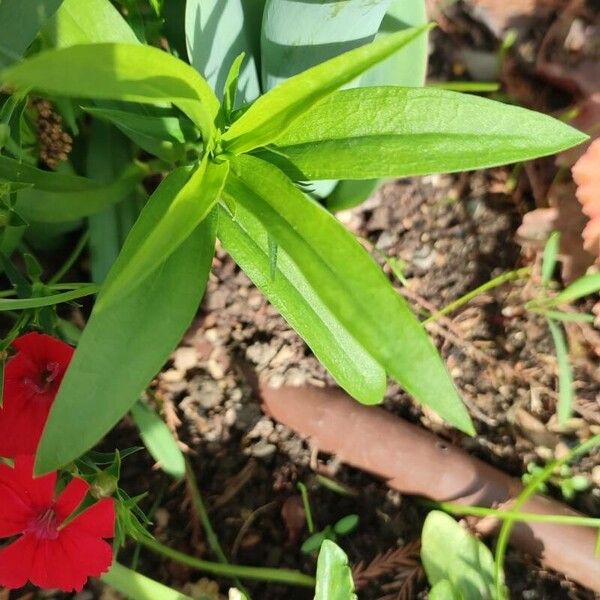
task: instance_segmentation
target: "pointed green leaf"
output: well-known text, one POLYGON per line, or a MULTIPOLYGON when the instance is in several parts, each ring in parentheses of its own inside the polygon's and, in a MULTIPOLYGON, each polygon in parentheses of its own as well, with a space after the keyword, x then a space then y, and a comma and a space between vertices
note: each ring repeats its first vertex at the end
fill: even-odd
POLYGON ((336 544, 330 540, 324 540, 320 549, 317 567, 317 581, 314 600, 357 600, 357 596, 354 593, 354 585, 351 570, 348 564, 348 559, 344 551, 336 544))
MULTIPOLYGON (((127 296, 113 303, 105 303, 104 307, 95 307, 83 333, 52 408, 38 452, 36 469, 41 473, 52 471, 76 458, 96 444, 131 407, 176 346, 194 316, 205 287, 214 251, 213 218, 207 218, 156 271, 127 296)), ((168 176, 151 197, 130 234, 108 278, 114 277, 130 259, 132 253, 156 226, 168 211, 172 200, 190 178, 187 169, 178 169, 168 176)))
POLYGON ((571 416, 574 396, 573 383, 573 375, 567 343, 561 326, 550 318, 547 321, 553 340, 556 352, 559 376, 559 400, 557 410, 558 420, 560 424, 564 424, 571 416))
POLYGON ((277 153, 264 150, 260 155, 279 165, 295 179, 361 179, 389 176, 397 177, 467 170, 526 160, 560 151, 585 141, 586 135, 553 118, 518 107, 499 103, 476 96, 429 88, 380 87, 346 90, 334 93, 298 119, 277 139, 277 153))
MULTIPOLYGON (((114 562, 108 573, 104 574, 101 578, 104 583, 110 586, 131 600, 193 600, 191 597, 179 592, 141 574, 134 570, 129 569, 117 562, 114 562)), ((195 600, 209 600, 208 596, 202 595, 195 600)))
POLYGON ((233 174, 228 181, 228 191, 240 206, 253 214, 287 255, 323 302, 364 349, 417 400, 431 407, 451 424, 466 432, 473 433, 472 424, 440 357, 422 326, 373 260, 356 240, 328 211, 305 195, 279 170, 267 163, 251 156, 240 156, 232 160, 233 174))
POLYGON ((17 202, 16 207, 19 213, 29 222, 49 223, 59 223, 69 221, 75 221, 83 217, 95 214, 124 200, 143 179, 146 172, 136 165, 129 165, 118 178, 110 183, 104 183, 80 177, 72 176, 68 185, 73 182, 73 188, 79 187, 81 189, 51 190, 43 186, 47 183, 54 187, 54 182, 46 181, 40 183, 40 187, 20 190, 17 194, 17 202))
POLYGON ((552 280, 560 247, 560 231, 553 231, 550 235, 544 248, 542 264, 542 284, 547 285, 552 280))
POLYGON ((116 298, 123 298, 154 272, 187 238, 208 215, 219 198, 229 169, 228 162, 218 163, 212 162, 206 153, 204 159, 191 173, 188 180, 178 191, 172 200, 167 211, 156 225, 135 248, 130 244, 128 260, 114 276, 108 278, 97 302, 98 309, 114 302, 116 298))
POLYGON ((298 118, 322 99, 353 79, 370 67, 385 59, 425 32, 427 28, 416 28, 406 30, 352 50, 313 67, 287 80, 262 96, 239 118, 223 136, 226 150, 232 153, 242 153, 272 143, 298 118))
POLYGON ((97 118, 115 125, 123 134, 129 138, 138 146, 147 152, 167 161, 173 162, 184 157, 186 136, 192 137, 194 131, 186 117, 176 115, 174 110, 139 104, 130 104, 112 103, 114 107, 101 105, 97 107, 81 107, 87 112, 97 118))
POLYGON ((104 208, 120 201, 140 182, 145 173, 139 166, 131 165, 117 179, 110 183, 106 183, 83 177, 45 171, 4 156, 0 156, 0 179, 32 186, 21 189, 17 192, 18 200, 15 209, 25 220, 52 223, 75 220, 100 211, 104 208))
POLYGON ((102 43, 78 45, 56 50, 46 51, 7 69, 0 74, 1 82, 17 88, 31 88, 46 93, 72 97, 130 101, 143 103, 170 102, 180 108, 201 130, 205 140, 211 139, 215 133, 214 120, 219 108, 218 100, 207 83, 193 68, 163 51, 149 46, 129 44, 102 43))
POLYGON ((10 311, 37 308, 48 306, 53 306, 58 304, 72 301, 76 299, 98 293, 99 289, 99 285, 90 284, 90 285, 79 287, 75 289, 63 292, 38 297, 10 299, 0 298, 0 312, 5 311, 10 311))
POLYGON ((139 43, 133 31, 115 7, 111 4, 110 0, 63 0, 62 4, 58 10, 44 28, 44 35, 54 47, 61 48, 79 44, 112 42, 134 44, 139 43))
MULTIPOLYGON (((271 277, 271 266, 269 256, 269 235, 257 219, 243 205, 237 205, 235 217, 231 217, 227 209, 219 208, 218 236, 224 247, 236 262, 297 332, 301 335, 324 366, 328 369, 339 385, 360 402, 367 404, 381 403, 386 387, 386 378, 384 370, 360 345, 344 327, 329 308, 322 302, 319 296, 285 252, 279 249, 274 277, 271 277)), ((224 194, 231 195, 227 187, 224 194)))
POLYGON ((182 479, 185 474, 185 459, 171 432, 163 420, 145 403, 138 401, 131 407, 131 414, 140 432, 141 438, 152 457, 158 462, 162 470, 176 479, 182 479))
POLYGON ((595 273, 593 274, 585 275, 578 279, 556 296, 546 303, 544 303, 544 306, 558 306, 562 304, 567 304, 591 294, 596 293, 600 291, 600 273, 595 273))

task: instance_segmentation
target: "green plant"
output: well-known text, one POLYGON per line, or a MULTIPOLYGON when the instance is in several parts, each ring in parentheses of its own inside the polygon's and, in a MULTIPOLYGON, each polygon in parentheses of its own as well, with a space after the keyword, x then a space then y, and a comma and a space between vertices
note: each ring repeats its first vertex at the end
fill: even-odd
POLYGON ((319 553, 317 568, 316 587, 314 600, 356 600, 357 596, 354 593, 354 584, 351 571, 348 565, 348 560, 346 555, 340 547, 330 540, 324 540, 319 553))
POLYGON ((350 514, 338 520, 335 524, 326 526, 323 530, 312 533, 304 542, 301 547, 301 551, 306 554, 309 554, 320 548, 325 540, 337 542, 339 538, 350 534, 355 531, 359 524, 359 516, 355 514, 350 514))
POLYGON ((451 517, 443 512, 434 510, 429 513, 424 524, 422 534, 421 559, 429 582, 432 586, 428 596, 433 600, 498 600, 494 590, 494 562, 492 554, 486 546, 461 526, 451 517))
MULTIPOLYGON (((211 39, 210 59, 221 64, 215 89, 190 66, 164 52, 138 43, 135 35, 107 1, 83 3, 66 0, 45 25, 41 41, 49 49, 10 66, 0 74, 5 89, 20 91, 15 100, 33 91, 61 102, 65 119, 78 125, 80 97, 94 101, 87 113, 111 122, 158 160, 142 164, 133 160, 115 177, 115 165, 94 163, 98 155, 112 161, 111 141, 97 134, 88 155, 89 168, 102 170, 102 182, 70 174, 45 172, 9 156, 0 157, 0 175, 14 186, 27 185, 27 189, 10 193, 15 211, 29 222, 56 223, 90 217, 92 241, 117 222, 138 211, 133 193, 143 174, 172 169, 145 205, 110 268, 55 403, 39 451, 37 467, 41 473, 68 462, 93 445, 130 408, 180 338, 201 299, 211 262, 215 236, 302 336, 341 386, 361 402, 376 403, 382 399, 387 374, 398 380, 418 401, 427 404, 456 427, 472 434, 471 422, 441 361, 417 320, 368 255, 331 215, 299 189, 298 182, 328 179, 361 180, 478 168, 548 154, 577 144, 586 137, 560 122, 522 109, 437 89, 370 87, 338 90, 378 64, 422 43, 426 26, 380 36, 373 44, 357 47, 288 78, 271 89, 267 75, 257 80, 262 95, 249 104, 253 68, 260 62, 263 73, 269 73, 268 35, 279 30, 277 0, 228 16, 232 2, 219 14, 219 27, 234 27, 227 36, 207 37, 202 20, 188 21, 187 36, 201 45, 211 39), (262 49, 258 52, 253 30, 262 14, 262 49), (216 58, 222 40, 229 60, 216 58), (91 25, 86 30, 74 25, 82 21, 91 25)), ((386 11, 371 14, 375 35, 386 11)), ((331 14, 338 36, 342 18, 331 14)), ((111 251, 113 258, 120 244, 118 238, 111 251)))
MULTIPOLYGON (((591 482, 587 476, 578 474, 573 474, 569 465, 562 465, 553 475, 548 478, 548 482, 559 488, 562 495, 566 500, 572 500, 575 496, 577 492, 585 491, 591 486, 591 482)), ((534 463, 527 464, 527 472, 522 477, 523 482, 527 483, 543 472, 544 468, 534 463)), ((538 489, 542 492, 546 492, 548 487, 544 484, 540 484, 538 489)))

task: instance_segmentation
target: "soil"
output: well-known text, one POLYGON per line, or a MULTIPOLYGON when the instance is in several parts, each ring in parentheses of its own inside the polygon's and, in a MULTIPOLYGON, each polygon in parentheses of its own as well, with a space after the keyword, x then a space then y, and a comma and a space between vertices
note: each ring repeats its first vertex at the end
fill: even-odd
MULTIPOLYGON (((254 391, 256 377, 267 378, 272 386, 335 383, 301 340, 222 250, 218 252, 201 311, 181 344, 154 383, 156 397, 167 422, 189 454, 218 539, 231 562, 314 571, 316 559, 299 551, 307 532, 297 483, 307 485, 316 528, 321 529, 352 513, 360 517, 359 527, 341 541, 355 570, 361 600, 426 598, 426 584, 419 566, 417 545, 426 510, 417 500, 397 494, 372 477, 339 464, 334 457, 317 455, 307 442, 263 414, 254 391)), ((530 463, 542 464, 561 455, 579 441, 600 432, 599 330, 589 323, 567 325, 575 373, 576 413, 566 426, 559 427, 554 416, 557 398, 557 365, 551 337, 543 319, 522 308, 539 288, 539 245, 524 242, 517 234, 525 213, 539 206, 540 177, 531 166, 520 172, 509 167, 458 175, 440 175, 389 182, 360 207, 337 215, 361 239, 417 313, 426 316, 503 273, 530 265, 534 273, 486 292, 429 328, 477 425, 477 437, 468 438, 448 429, 435 415, 416 406, 394 383, 389 384, 384 407, 429 429, 509 473, 520 477, 530 463)), ((175 483, 157 469, 144 452, 125 460, 122 485, 130 495, 152 490, 143 507, 152 514, 152 532, 160 542, 202 558, 214 559, 184 484, 175 483)), ((437 17, 440 28, 434 33, 430 77, 440 80, 475 76, 483 56, 497 49, 497 20, 460 3, 437 17)), ((592 599, 595 595, 538 566, 531 558, 510 551, 506 572, 512 599, 592 599)), ((126 564, 138 563, 140 570, 195 597, 226 598, 231 582, 209 579, 184 566, 129 547, 119 557, 126 564)), ((522 55, 541 46, 539 27, 550 27, 566 4, 546 2, 542 11, 528 13, 516 55, 521 58, 511 75, 504 75, 505 89, 530 90, 533 77, 522 55)), ((589 477, 591 488, 577 494, 571 504, 590 515, 600 515, 600 451, 583 459, 573 470, 589 477)), ((311 599, 312 591, 244 581, 254 600, 311 599)), ((562 87, 545 81, 541 109, 550 113, 573 99, 562 87)), ((139 444, 134 425, 125 419, 107 441, 116 440, 121 448, 139 444)), ((93 583, 76 600, 119 598, 111 590, 93 583)), ((34 598, 28 591, 9 598, 34 598)), ((547 492, 561 499, 556 485, 547 492)), ((592 302, 577 308, 590 311, 592 302)))

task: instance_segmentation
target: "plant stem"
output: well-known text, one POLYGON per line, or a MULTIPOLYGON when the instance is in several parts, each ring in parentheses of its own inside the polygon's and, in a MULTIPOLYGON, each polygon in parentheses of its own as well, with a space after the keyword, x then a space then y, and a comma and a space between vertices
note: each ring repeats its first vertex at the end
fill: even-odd
POLYGON ((73 250, 65 262, 49 281, 48 284, 51 285, 56 283, 61 280, 70 269, 79 257, 89 239, 89 231, 86 230, 81 236, 73 250))
POLYGON ((186 458, 186 480, 195 510, 200 519, 206 534, 207 542, 219 561, 227 565, 228 561, 223 551, 217 536, 210 521, 203 499, 201 495, 193 469, 189 459, 186 458))
POLYGON ((515 519, 514 515, 519 513, 518 512, 531 496, 535 494, 539 487, 553 475, 555 469, 567 463, 573 459, 588 452, 595 446, 600 444, 600 435, 596 435, 585 442, 579 445, 563 457, 550 463, 537 474, 533 476, 530 481, 516 499, 510 510, 506 512, 507 516, 502 525, 498 537, 495 555, 495 585, 498 598, 505 598, 504 587, 504 560, 510 536, 515 519))
POLYGON ((483 293, 508 282, 528 277, 532 273, 532 268, 528 266, 510 272, 504 273, 469 292, 460 298, 452 302, 433 314, 423 321, 423 325, 433 322, 459 308, 474 298, 483 293))
POLYGON ((443 502, 439 503, 430 503, 439 509, 454 515, 467 515, 479 517, 492 517, 504 520, 512 519, 516 521, 549 523, 600 528, 600 518, 572 516, 568 515, 554 515, 520 512, 514 512, 507 510, 500 510, 477 506, 473 507, 461 505, 450 502, 443 502))
POLYGON ((273 582, 305 587, 315 587, 315 578, 295 570, 247 566, 217 563, 203 560, 193 557, 168 547, 154 540, 144 538, 139 542, 154 552, 198 570, 214 575, 233 579, 238 578, 273 582))

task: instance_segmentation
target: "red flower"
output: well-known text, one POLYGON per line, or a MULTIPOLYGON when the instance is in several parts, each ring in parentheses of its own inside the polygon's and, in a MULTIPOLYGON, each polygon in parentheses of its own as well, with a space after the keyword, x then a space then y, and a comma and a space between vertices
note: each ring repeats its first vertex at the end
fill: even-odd
POLYGON ((81 503, 89 489, 89 485, 81 479, 73 479, 55 500, 56 472, 37 478, 32 478, 34 457, 17 457, 14 468, 0 464, 0 537, 10 537, 21 534, 15 541, 0 549, 0 585, 12 589, 22 587, 28 580, 42 588, 56 588, 66 592, 81 591, 89 576, 98 576, 107 571, 112 564, 112 547, 103 538, 113 537, 115 517, 114 502, 112 498, 105 498, 83 512, 66 524, 65 521, 81 503))
POLYGON ((47 335, 36 333, 30 333, 16 339, 12 344, 18 353, 6 364, 3 405, 0 409, 0 456, 11 457, 35 453, 53 401, 74 351, 68 344, 47 335))

